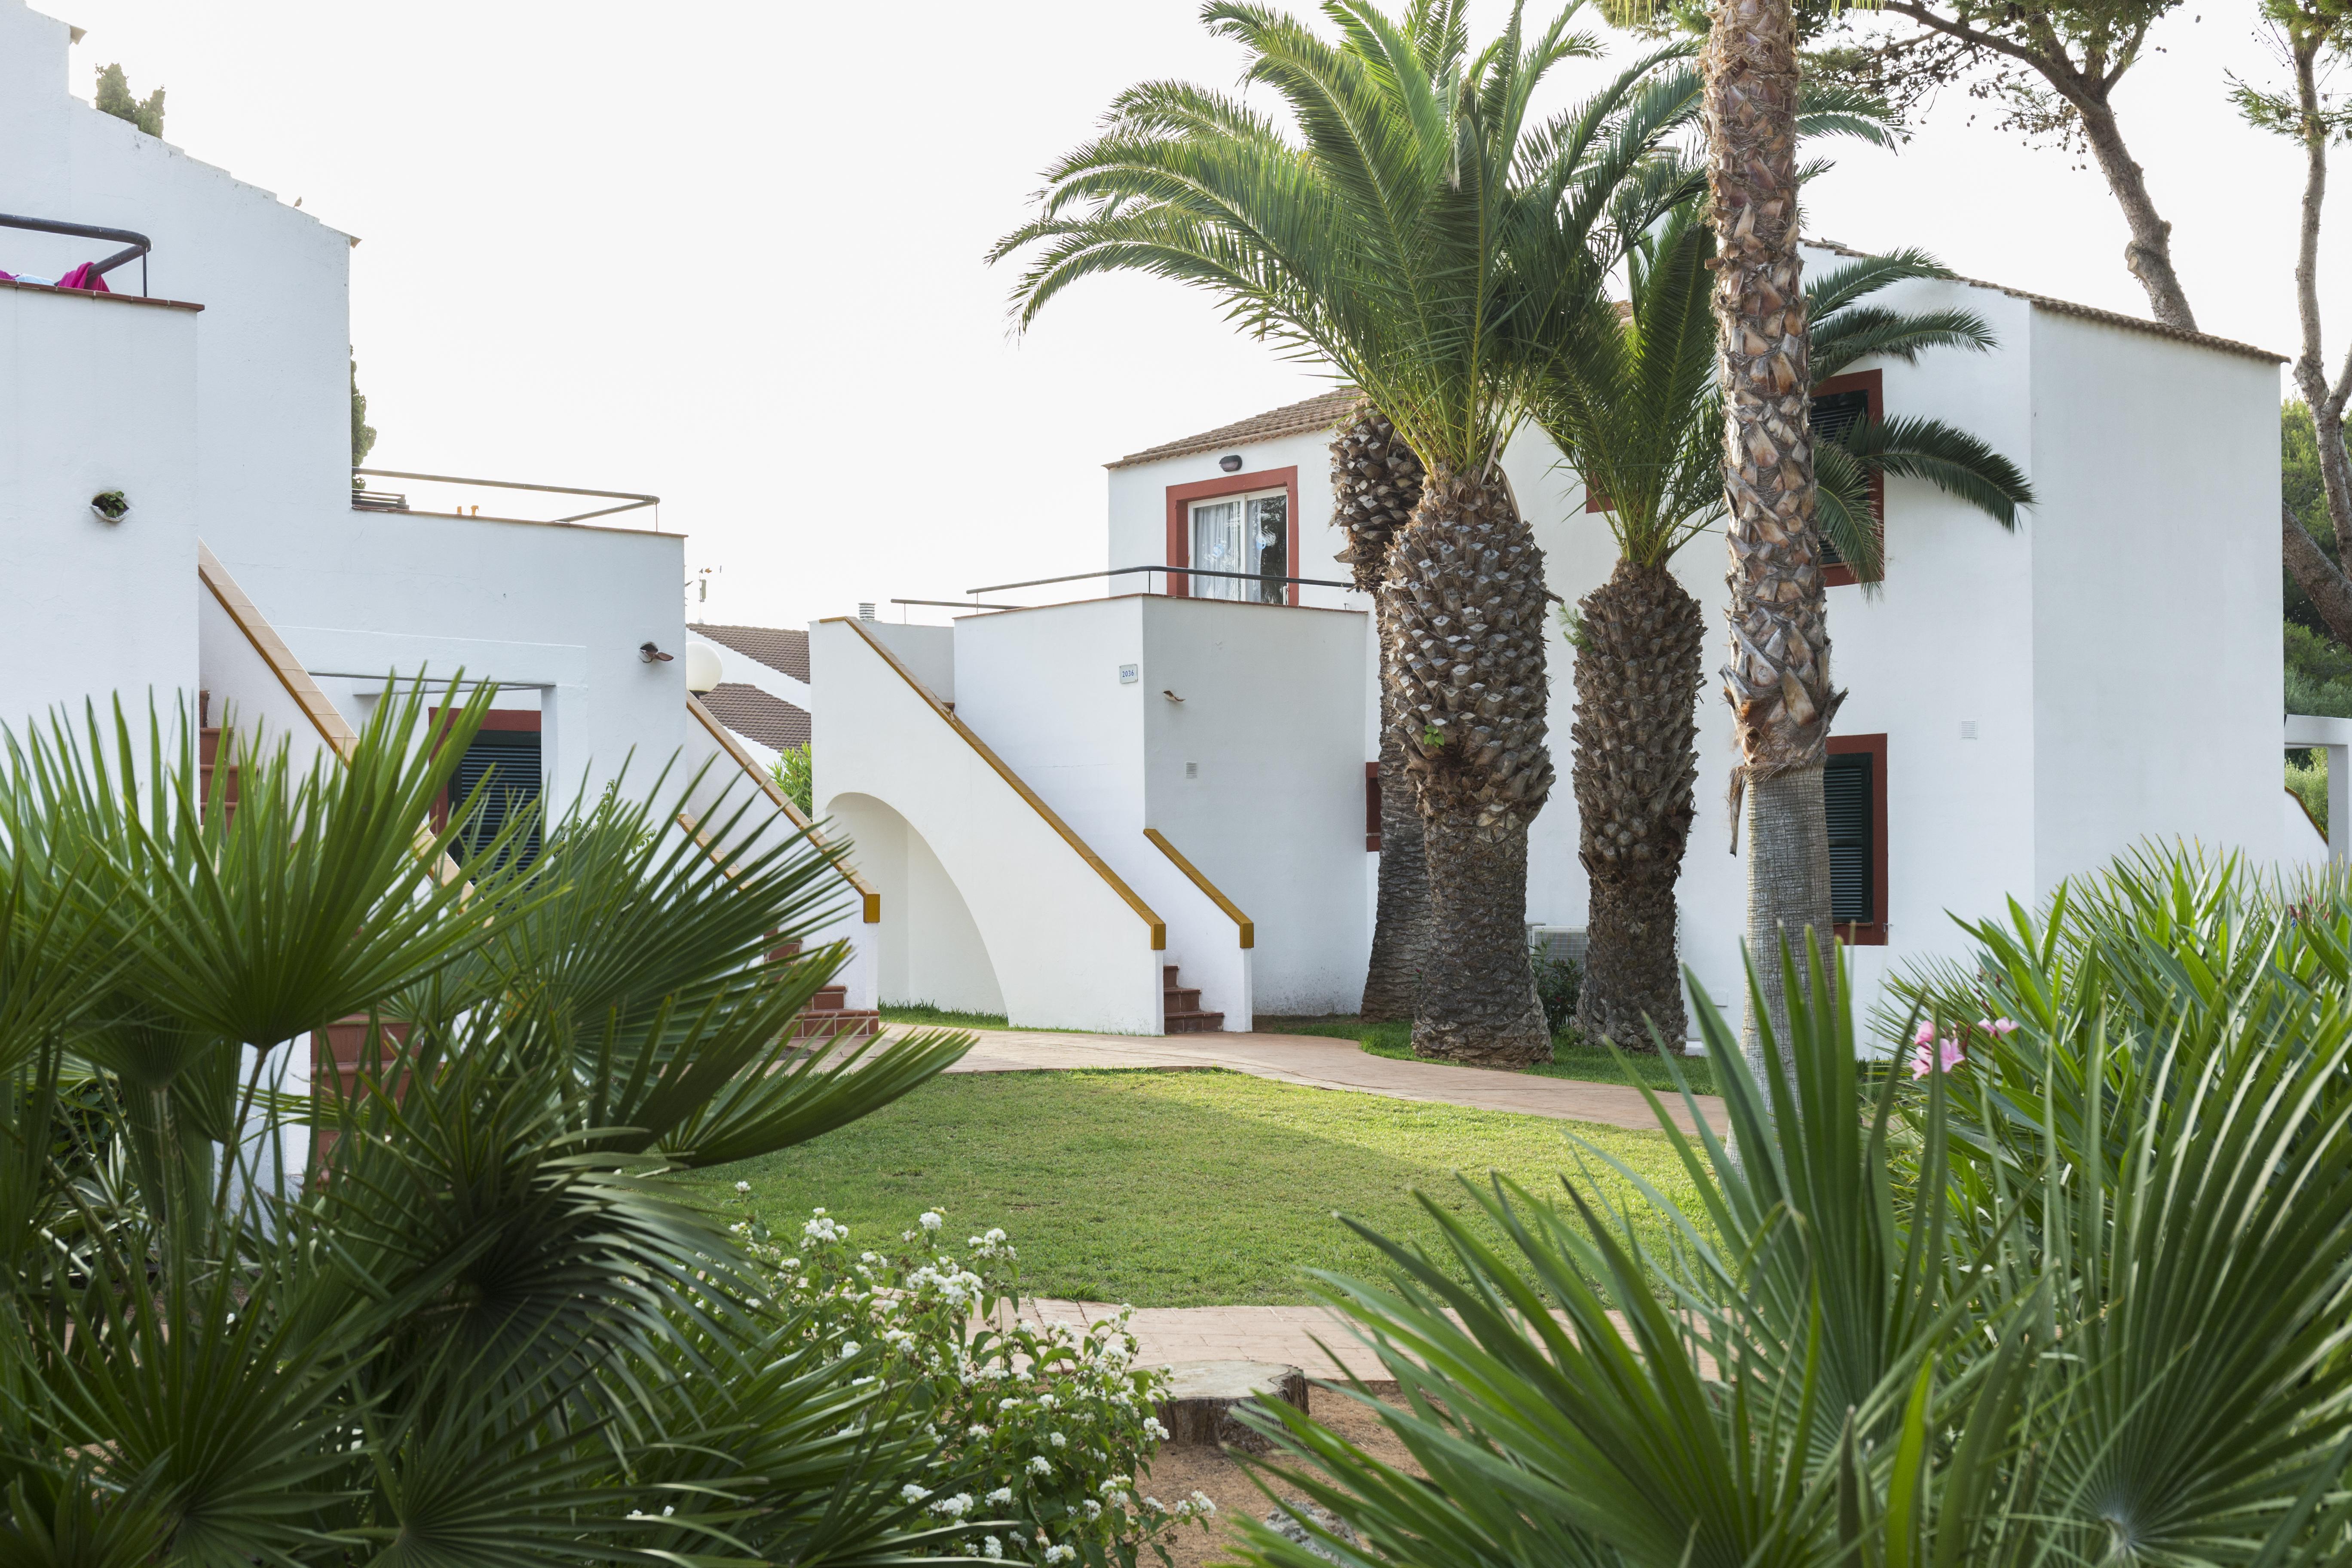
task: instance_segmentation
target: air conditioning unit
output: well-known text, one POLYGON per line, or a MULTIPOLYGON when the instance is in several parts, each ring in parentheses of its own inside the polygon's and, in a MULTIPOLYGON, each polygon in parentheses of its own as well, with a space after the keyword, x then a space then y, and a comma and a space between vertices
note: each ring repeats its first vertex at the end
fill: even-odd
POLYGON ((1585 928, 1530 924, 1528 929, 1529 946, 1554 960, 1571 962, 1582 967, 1587 952, 1588 933, 1585 928))

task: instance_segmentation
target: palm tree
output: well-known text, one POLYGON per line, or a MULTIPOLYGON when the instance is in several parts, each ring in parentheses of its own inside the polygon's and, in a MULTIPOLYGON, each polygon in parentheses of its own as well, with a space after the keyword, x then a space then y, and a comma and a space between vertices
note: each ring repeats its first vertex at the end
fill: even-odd
MULTIPOLYGON (((1691 823, 1696 763, 1694 700, 1701 676, 1702 615, 1667 566, 1683 544, 1722 521, 1725 510, 1717 433, 1723 417, 1706 290, 1714 240, 1694 202, 1630 247, 1626 306, 1591 301, 1530 349, 1545 356, 1535 417, 1601 506, 1622 552, 1615 572, 1566 618, 1576 654, 1573 785, 1580 816, 1580 857, 1591 884, 1590 941, 1577 1016, 1580 1031, 1632 1049, 1685 1037, 1676 954, 1675 887, 1691 823)), ((1822 532, 1870 593, 1881 574, 1870 482, 1882 473, 1927 479, 2012 529, 2032 491, 2019 469, 1972 435, 1930 418, 1855 424, 1820 445, 1822 532)), ((1815 385, 1868 356, 1912 362, 1929 348, 1990 349, 1994 339, 1983 320, 1965 310, 1905 312, 1864 303, 1875 291, 1905 279, 1952 276, 1924 252, 1860 258, 1822 276, 1814 291, 1815 385)))
MULTIPOLYGON (((1014 291, 1023 328, 1065 287, 1099 271, 1144 270, 1209 289, 1248 328, 1334 367, 1389 417, 1427 470, 1411 523, 1394 537, 1385 580, 1389 725, 1424 823, 1434 953, 1416 1003, 1414 1049, 1423 1056, 1507 1065, 1548 1058, 1550 1047, 1523 939, 1528 826, 1550 792, 1540 556, 1498 467, 1502 445, 1525 415, 1525 372, 1505 350, 1505 320, 1517 295, 1504 263, 1515 223, 1578 224, 1566 243, 1593 251, 1610 192, 1643 163, 1683 110, 1640 91, 1654 61, 1640 62, 1589 103, 1544 123, 1530 120, 1530 100, 1554 65, 1596 47, 1566 29, 1574 5, 1528 38, 1516 12, 1503 37, 1472 55, 1461 0, 1419 0, 1397 21, 1363 0, 1326 0, 1337 44, 1287 16, 1223 0, 1203 12, 1212 30, 1249 50, 1248 79, 1271 89, 1290 112, 1297 138, 1236 99, 1186 84, 1145 83, 1116 100, 1101 135, 1053 165, 1038 217, 998 243, 997 259, 1041 245, 1014 291)), ((1601 254, 1575 279, 1597 293, 1608 258, 1601 254)))
POLYGON ((1472 1205, 1423 1198, 1439 1243, 1383 1241, 1381 1279, 1329 1278, 1318 1289, 1378 1354, 1404 1399, 1358 1398, 1389 1439, 1385 1454, 1274 1401, 1252 1420, 1280 1444, 1261 1481, 1307 1530, 1305 1543, 1245 1521, 1244 1560, 1269 1568, 1315 1568, 1326 1559, 1461 1568, 1524 1563, 1790 1568, 1830 1563, 2341 1563, 2351 1538, 2352 1373, 2343 1333, 2352 1231, 2352 1016, 2340 937, 2352 910, 2342 881, 2283 895, 2252 869, 2177 855, 2143 855, 2071 887, 2042 911, 1975 925, 1969 961, 1902 984, 1914 1010, 1881 1019, 1878 1045, 1911 1057, 1912 1071, 1872 1072, 1830 950, 1780 981, 1796 1033, 1766 1043, 1794 1072, 1748 1072, 1731 1026, 1697 1001, 1739 1158, 1715 1130, 1682 1134, 1654 1099, 1662 1131, 1678 1145, 1695 1201, 1643 1189, 1675 1239, 1663 1247, 1595 1182, 1605 1151, 1549 1194, 1472 1185, 1472 1205))
MULTIPOLYGON (((1786 1037, 1781 967, 1769 957, 1807 930, 1832 940, 1830 870, 1822 781, 1831 724, 1843 694, 1833 689, 1810 416, 1809 319, 1798 247, 1801 171, 1796 158, 1800 71, 1792 0, 1715 0, 1702 60, 1711 214, 1719 242, 1715 296, 1726 410, 1722 456, 1730 565, 1731 661, 1721 673, 1735 716, 1739 759, 1732 781, 1735 834, 1744 826, 1748 837, 1746 943, 1761 962, 1760 1005, 1786 1037)), ((1760 1049, 1759 1018, 1750 1015, 1742 1037, 1749 1052, 1760 1049)))
MULTIPOLYGON (((1380 853, 1373 931, 1359 1017, 1366 1023, 1413 1018, 1423 974, 1433 963, 1427 861, 1418 806, 1402 786, 1403 764, 1390 700, 1395 685, 1384 667, 1381 675, 1380 853)), ((1342 419, 1330 442, 1334 521, 1345 531, 1349 543, 1337 559, 1349 566, 1357 589, 1373 597, 1382 663, 1394 634, 1392 600, 1382 594, 1392 537, 1409 523, 1421 494, 1425 470, 1391 422, 1368 403, 1360 403, 1342 419)))
MULTIPOLYGON (((880 1564, 954 1539, 898 1490, 937 1446, 807 1311, 760 1300, 752 1262, 678 1174, 810 1139, 905 1093, 961 1054, 956 1036, 795 1060, 787 1026, 845 957, 828 947, 789 965, 763 962, 775 942, 817 929, 836 883, 804 838, 720 863, 669 824, 681 792, 657 785, 660 810, 612 795, 554 826, 531 863, 445 884, 435 869, 478 814, 483 794, 419 839, 490 699, 482 692, 431 746, 423 695, 385 699, 351 755, 302 772, 279 749, 239 752, 235 814, 226 811, 226 767, 205 799, 187 731, 116 722, 8 741, 0 773, 0 1557, 32 1563, 671 1563, 711 1558, 880 1564), (362 1037, 355 1074, 334 1069, 315 1110, 289 1059, 308 1034, 347 1019, 362 1037), (333 1137, 298 1175, 314 1122, 333 1137)), ((529 826, 520 812, 468 864, 495 867, 529 826)), ((734 829, 724 805, 703 817, 719 842, 734 829)))

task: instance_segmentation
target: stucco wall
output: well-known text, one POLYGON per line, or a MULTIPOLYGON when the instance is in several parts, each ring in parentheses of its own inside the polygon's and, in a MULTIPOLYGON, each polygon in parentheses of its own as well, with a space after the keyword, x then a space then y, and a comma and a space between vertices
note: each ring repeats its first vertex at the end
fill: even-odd
POLYGON ((2237 356, 2200 352, 2095 322, 2038 311, 2033 374, 2035 470, 2051 521, 2038 538, 2035 562, 2036 889, 2096 867, 2145 836, 2186 837, 2216 847, 2243 847, 2263 862, 2278 858, 2279 718, 2283 706, 2278 367, 2237 356))
MULTIPOLYGON (((171 437, 192 458, 186 518, 300 656, 361 678, 423 665, 543 688, 551 778, 601 786, 635 749, 631 778, 647 781, 680 743, 683 662, 643 666, 635 650, 646 639, 675 654, 683 645, 683 550, 680 536, 353 512, 349 507, 349 237, 248 184, 74 99, 67 90, 67 26, 13 0, 0 0, 0 210, 128 228, 150 235, 149 291, 206 306, 189 329, 194 342, 148 364, 144 349, 67 362, 34 342, 19 347, 7 373, 27 386, 69 388, 84 364, 104 374, 114 424, 132 419, 125 389, 158 385, 181 399, 185 427, 171 437)), ((0 229, 0 268, 50 276, 115 247, 103 243, 0 229)), ((195 604, 186 597, 175 617, 146 622, 193 636, 195 604)), ((135 262, 111 275, 117 290, 138 290, 135 262)), ((340 704, 359 688, 322 679, 340 704)), ((162 559, 140 568, 193 580, 162 559)), ((14 699, 15 672, 0 680, 0 698, 14 699)), ((82 588, 84 605, 104 598, 94 583, 82 588)))
POLYGON ((197 671, 195 313, 0 287, 0 540, 5 541, 6 570, 0 573, 0 722, 16 729, 63 704, 79 721, 86 700, 118 691, 142 730, 151 690, 168 724, 183 693, 194 702, 197 671), (126 521, 110 525, 91 515, 90 498, 108 489, 122 490, 133 508, 126 521))
MULTIPOLYGON (((1900 310, 1968 309, 1987 319, 2000 345, 1985 355, 1934 351, 1915 365, 1878 363, 1888 417, 1934 416, 1978 434, 2023 468, 2042 497, 2013 534, 1921 481, 1887 482, 1886 580, 1874 595, 1851 584, 1829 590, 1834 673, 1848 695, 1836 732, 1887 736, 1889 945, 1848 950, 1865 1004, 1892 965, 1963 950, 1948 911, 1975 919, 2099 864, 2142 837, 2181 835, 2278 855, 2277 372, 2261 362, 2063 315, 1989 287, 1921 279, 1884 290, 1873 301, 1900 310)), ((1706 675, 1699 696, 1696 814, 1681 883, 1681 956, 1720 1005, 1738 1011, 1744 866, 1730 851, 1725 787, 1734 759, 1732 727, 1715 671, 1724 659, 1725 550, 1719 527, 1685 546, 1674 567, 1705 616, 1706 675)), ((1505 466, 1545 553, 1548 586, 1571 605, 1605 580, 1617 556, 1603 517, 1584 512, 1581 485, 1538 434, 1522 431, 1506 448, 1505 466)), ((1570 784, 1573 657, 1556 631, 1549 637, 1551 743, 1560 779, 1530 834, 1528 920, 1580 927, 1589 909, 1570 784)), ((1164 559, 1167 487, 1216 477, 1218 451, 1108 472, 1109 553, 1115 565, 1164 559)), ((1234 447, 1249 472, 1296 465, 1300 471, 1301 574, 1315 576, 1342 542, 1328 521, 1327 435, 1317 433, 1234 447)), ((1377 658, 1366 658, 1363 757, 1375 755, 1377 658)), ((1320 907, 1339 910, 1346 881, 1335 878, 1316 894, 1320 907)), ((1337 591, 1308 589, 1307 602, 1364 603, 1337 591)), ((1814 276, 1847 259, 1810 248, 1814 276)))

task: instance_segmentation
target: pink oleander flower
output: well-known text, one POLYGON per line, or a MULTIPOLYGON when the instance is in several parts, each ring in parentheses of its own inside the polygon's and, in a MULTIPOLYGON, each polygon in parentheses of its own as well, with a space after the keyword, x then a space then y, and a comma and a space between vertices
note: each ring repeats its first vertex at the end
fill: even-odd
POLYGON ((2019 1026, 2015 1021, 2005 1017, 2001 1017, 1987 1022, 1980 1021, 1980 1026, 1995 1037, 2004 1037, 2015 1031, 2019 1026))
POLYGON ((1920 1023, 1912 1039, 1915 1046, 1924 1047, 1932 1045, 1935 1038, 1935 1026, 1932 1020, 1925 1020, 1920 1023))
POLYGON ((1916 1079, 1925 1079, 1932 1070, 1948 1073, 1966 1062, 1962 1040, 1949 1036, 1937 1040, 1930 1025, 1923 1025, 1915 1038, 1915 1046, 1910 1058, 1911 1075, 1916 1079))

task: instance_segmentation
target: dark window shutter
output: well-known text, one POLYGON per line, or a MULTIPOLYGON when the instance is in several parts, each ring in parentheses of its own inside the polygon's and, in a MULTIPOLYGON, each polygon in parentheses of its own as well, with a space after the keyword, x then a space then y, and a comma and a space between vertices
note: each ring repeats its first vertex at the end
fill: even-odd
POLYGON ((1873 753, 1864 752, 1834 753, 1827 759, 1824 785, 1832 882, 1832 919, 1838 923, 1874 921, 1878 917, 1874 906, 1873 753))
MULTIPOLYGON (((1811 402, 1809 422, 1817 442, 1837 439, 1869 417, 1869 393, 1863 388, 1814 397, 1811 402)), ((1821 559, 1824 565, 1843 564, 1842 559, 1825 534, 1820 539, 1821 559)))
MULTIPOLYGON (((471 858, 477 849, 504 829, 509 818, 537 800, 541 791, 541 736, 534 731, 486 731, 478 732, 460 761, 448 790, 453 812, 487 782, 475 816, 464 826, 454 852, 461 862, 471 858)), ((540 823, 531 821, 518 848, 524 865, 535 859, 541 846, 540 823)))

